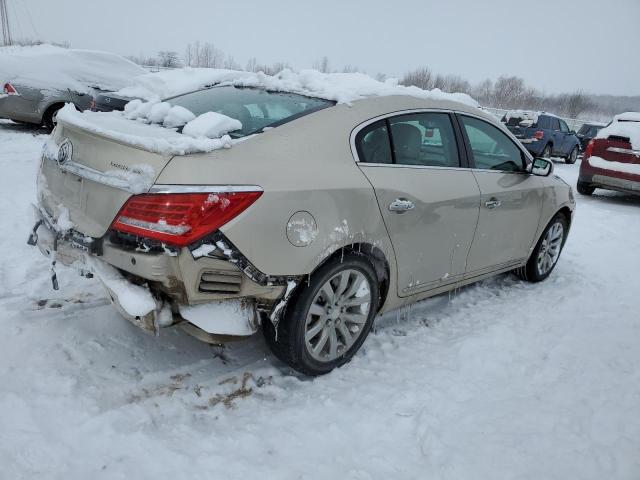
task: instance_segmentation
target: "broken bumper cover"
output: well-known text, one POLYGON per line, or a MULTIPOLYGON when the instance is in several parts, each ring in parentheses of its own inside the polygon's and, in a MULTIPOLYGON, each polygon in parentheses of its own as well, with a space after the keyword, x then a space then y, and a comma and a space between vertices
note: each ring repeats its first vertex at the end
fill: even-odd
POLYGON ((258 319, 253 301, 246 299, 208 302, 196 305, 172 305, 159 295, 154 295, 147 283, 137 284, 128 279, 116 268, 100 258, 101 251, 99 239, 89 238, 71 230, 64 231, 57 229, 55 221, 39 208, 34 206, 36 221, 28 241, 30 245, 37 246, 41 253, 51 261, 53 287, 57 290, 57 280, 55 269, 57 263, 77 269, 83 276, 90 278, 94 276, 100 280, 116 310, 130 322, 146 331, 158 334, 160 328, 169 326, 184 321, 189 323, 191 328, 185 330, 194 335, 194 327, 201 339, 209 335, 218 335, 232 337, 253 335, 258 329, 258 319))

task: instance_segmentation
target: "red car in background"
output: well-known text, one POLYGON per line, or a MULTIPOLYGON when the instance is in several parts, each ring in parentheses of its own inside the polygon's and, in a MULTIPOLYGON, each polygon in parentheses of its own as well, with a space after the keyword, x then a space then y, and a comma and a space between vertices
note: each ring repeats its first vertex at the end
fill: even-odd
POLYGON ((615 116, 611 124, 599 131, 595 138, 590 141, 585 150, 581 164, 577 186, 578 192, 584 195, 590 195, 598 188, 636 194, 640 195, 640 112, 628 112, 615 116))

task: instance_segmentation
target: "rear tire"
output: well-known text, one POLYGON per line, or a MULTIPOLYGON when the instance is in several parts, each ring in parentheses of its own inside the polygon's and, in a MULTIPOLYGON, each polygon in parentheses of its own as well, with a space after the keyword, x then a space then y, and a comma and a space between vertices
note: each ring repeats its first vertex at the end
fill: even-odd
POLYGON ((550 144, 547 144, 544 148, 541 154, 541 157, 546 159, 550 159, 552 151, 551 146, 550 144))
POLYGON ((522 279, 533 283, 539 282, 547 278, 554 269, 558 261, 568 233, 568 220, 563 213, 559 213, 554 216, 545 229, 525 266, 518 269, 514 272, 522 279))
POLYGON ((263 320, 263 332, 268 345, 276 356, 298 372, 313 376, 325 374, 349 361, 362 345, 371 329, 378 307, 380 299, 378 280, 372 264, 362 255, 350 254, 329 261, 310 276, 310 280, 300 284, 286 305, 285 310, 276 326, 268 319, 263 320), (368 302, 362 302, 368 296, 368 302))
POLYGON ((594 187, 589 184, 585 182, 578 181, 577 184, 577 192, 583 195, 589 196, 593 194, 595 190, 595 187, 594 187))
POLYGON ((574 147, 567 158, 566 161, 567 164, 573 164, 576 162, 578 155, 578 148, 576 147, 574 147))
POLYGON ((43 124, 47 130, 51 132, 57 124, 57 114, 60 109, 65 105, 63 104, 57 104, 49 107, 43 116, 43 124))

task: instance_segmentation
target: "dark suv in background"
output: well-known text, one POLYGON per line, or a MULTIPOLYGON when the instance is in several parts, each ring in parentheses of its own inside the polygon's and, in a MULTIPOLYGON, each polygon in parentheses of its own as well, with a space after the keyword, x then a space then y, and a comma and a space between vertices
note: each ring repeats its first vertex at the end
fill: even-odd
POLYGON ((585 151, 586 148, 590 140, 594 138, 601 129, 605 127, 605 124, 593 123, 584 123, 577 133, 577 136, 580 142, 581 151, 585 151))
POLYGON ((552 156, 562 157, 566 159, 566 163, 573 164, 577 159, 580 148, 580 142, 575 131, 570 130, 565 121, 554 115, 543 112, 518 111, 506 112, 501 120, 522 144, 536 157, 548 158, 552 156))

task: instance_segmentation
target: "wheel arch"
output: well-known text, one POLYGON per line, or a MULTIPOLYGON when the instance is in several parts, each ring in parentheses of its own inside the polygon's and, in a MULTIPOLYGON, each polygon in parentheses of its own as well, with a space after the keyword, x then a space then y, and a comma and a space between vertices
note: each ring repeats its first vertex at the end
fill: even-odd
POLYGON ((68 102, 60 99, 56 99, 56 100, 49 102, 42 111, 41 119, 41 123, 44 123, 46 117, 49 113, 55 109, 59 109, 63 107, 68 102))
POLYGON ((324 266, 328 262, 346 255, 356 255, 365 257, 372 265, 376 274, 378 281, 380 300, 378 307, 379 312, 386 301, 389 291, 391 280, 391 265, 386 254, 383 250, 372 244, 367 242, 355 242, 338 248, 316 265, 311 275, 324 266))

